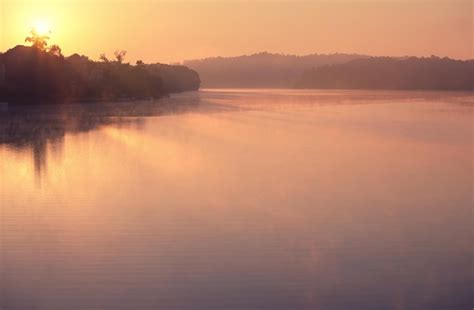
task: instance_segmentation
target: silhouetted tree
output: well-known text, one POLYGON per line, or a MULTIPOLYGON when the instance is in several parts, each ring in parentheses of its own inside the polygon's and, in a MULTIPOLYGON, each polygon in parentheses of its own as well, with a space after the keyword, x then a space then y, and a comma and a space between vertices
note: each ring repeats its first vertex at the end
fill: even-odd
POLYGON ((49 47, 48 52, 53 55, 60 57, 63 57, 61 48, 57 45, 51 45, 53 46, 49 47))
POLYGON ((32 29, 29 36, 25 38, 25 42, 32 43, 32 46, 41 50, 45 51, 48 44, 47 42, 50 38, 50 37, 46 35, 42 35, 38 34, 36 30, 32 29))
POLYGON ((115 58, 117 63, 121 64, 123 61, 127 53, 127 51, 123 50, 116 50, 114 53, 115 58))
POLYGON ((4 82, 0 84, 0 101, 34 103, 59 103, 70 100, 87 101, 144 99, 159 98, 172 92, 191 90, 199 88, 199 78, 196 72, 182 66, 152 65, 147 65, 139 61, 137 65, 123 64, 126 51, 118 51, 115 55, 117 60, 110 60, 102 53, 100 58, 103 62, 92 61, 85 56, 75 54, 69 57, 62 57, 60 46, 52 45, 48 49, 45 38, 37 37, 34 32, 28 41, 33 43, 33 47, 17 46, 0 55, 0 68, 5 76, 4 82))
POLYGON ((106 57, 105 53, 101 53, 99 57, 100 60, 105 63, 109 63, 110 62, 108 58, 106 57))

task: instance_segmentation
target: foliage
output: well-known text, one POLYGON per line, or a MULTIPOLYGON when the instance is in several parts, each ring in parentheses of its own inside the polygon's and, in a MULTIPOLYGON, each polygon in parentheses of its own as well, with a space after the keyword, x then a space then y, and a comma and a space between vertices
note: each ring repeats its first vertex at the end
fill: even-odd
POLYGON ((99 57, 100 60, 105 63, 109 63, 111 61, 106 57, 105 53, 101 53, 99 57))
POLYGON ((43 51, 46 50, 50 37, 46 35, 41 35, 34 29, 32 29, 29 36, 25 38, 25 42, 31 43, 33 47, 43 51))
POLYGON ((46 51, 53 55, 62 57, 62 51, 60 47, 58 45, 54 44, 49 47, 48 46, 48 42, 51 38, 47 35, 41 35, 34 29, 32 29, 29 36, 25 38, 25 42, 31 43, 33 47, 37 49, 42 51, 46 51))
POLYGON ((170 93, 198 89, 200 81, 196 72, 181 66, 156 65, 149 65, 142 63, 135 65, 123 63, 126 52, 118 51, 115 56, 116 60, 111 61, 102 53, 100 62, 92 61, 88 57, 75 54, 69 57, 62 57, 60 46, 53 45, 48 49, 45 44, 31 46, 33 47, 18 46, 0 55, 0 67, 5 68, 5 77, 4 82, 0 84, 0 101, 24 101, 28 102, 37 101, 59 102, 70 101, 90 101, 144 99, 159 98, 170 93))
POLYGON ((48 52, 53 55, 62 57, 62 52, 61 48, 57 45, 51 45, 53 46, 49 47, 48 52))
POLYGON ((428 58, 420 58, 414 57, 402 58, 376 57, 356 60, 343 64, 319 67, 306 71, 298 83, 298 87, 305 88, 338 89, 383 89, 406 90, 474 90, 473 80, 474 64, 473 60, 464 61, 432 56, 428 58))
POLYGON ((117 63, 121 64, 123 61, 127 53, 127 51, 123 50, 116 50, 114 53, 115 58, 117 63))

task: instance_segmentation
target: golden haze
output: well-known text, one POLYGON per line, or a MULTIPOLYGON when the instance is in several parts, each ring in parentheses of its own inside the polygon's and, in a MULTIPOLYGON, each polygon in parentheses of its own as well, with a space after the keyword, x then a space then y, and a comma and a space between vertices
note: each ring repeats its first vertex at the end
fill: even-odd
POLYGON ((406 55, 425 56, 436 55, 463 59, 472 58, 472 27, 473 5, 471 0, 415 0, 367 1, 363 0, 327 1, 323 0, 307 1, 204 1, 197 0, 179 1, 169 1, 55 0, 35 1, 29 0, 0 0, 0 51, 5 50, 23 42, 26 35, 38 19, 50 24, 53 42, 60 45, 66 55, 77 52, 97 59, 101 52, 112 54, 115 49, 126 49, 129 61, 141 59, 147 62, 178 62, 185 59, 246 54, 263 51, 298 54, 343 52, 376 55, 401 56, 406 55))

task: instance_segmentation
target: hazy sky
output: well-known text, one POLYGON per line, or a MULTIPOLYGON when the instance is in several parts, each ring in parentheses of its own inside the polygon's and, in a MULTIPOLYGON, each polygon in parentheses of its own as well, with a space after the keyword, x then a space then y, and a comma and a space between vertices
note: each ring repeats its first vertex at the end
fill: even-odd
POLYGON ((114 50, 123 49, 128 51, 127 59, 131 61, 141 59, 147 62, 177 62, 188 59, 216 56, 230 56, 264 51, 297 54, 342 52, 397 56, 407 55, 426 56, 435 55, 459 58, 473 58, 473 0, 333 0, 287 1, 255 0, 251 1, 163 0, 42 0, 0 0, 0 51, 22 43, 32 25, 40 21, 50 25, 52 42, 60 45, 66 55, 76 52, 96 58, 103 52, 112 55, 114 50))

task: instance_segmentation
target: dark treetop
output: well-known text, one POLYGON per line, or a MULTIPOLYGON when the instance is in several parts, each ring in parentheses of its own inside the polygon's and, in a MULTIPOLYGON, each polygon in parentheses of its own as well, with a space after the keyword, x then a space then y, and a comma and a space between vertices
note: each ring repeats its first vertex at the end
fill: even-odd
POLYGON ((183 66, 175 66, 160 64, 145 64, 141 61, 134 65, 123 63, 124 52, 119 53, 116 60, 110 61, 103 54, 100 62, 90 60, 88 57, 75 54, 69 57, 62 56, 60 51, 52 49, 46 50, 34 45, 29 47, 19 45, 0 55, 0 101, 6 101, 10 103, 24 102, 28 103, 78 101, 90 101, 144 99, 159 98, 171 93, 200 89, 200 80, 198 74, 194 71, 183 66))

